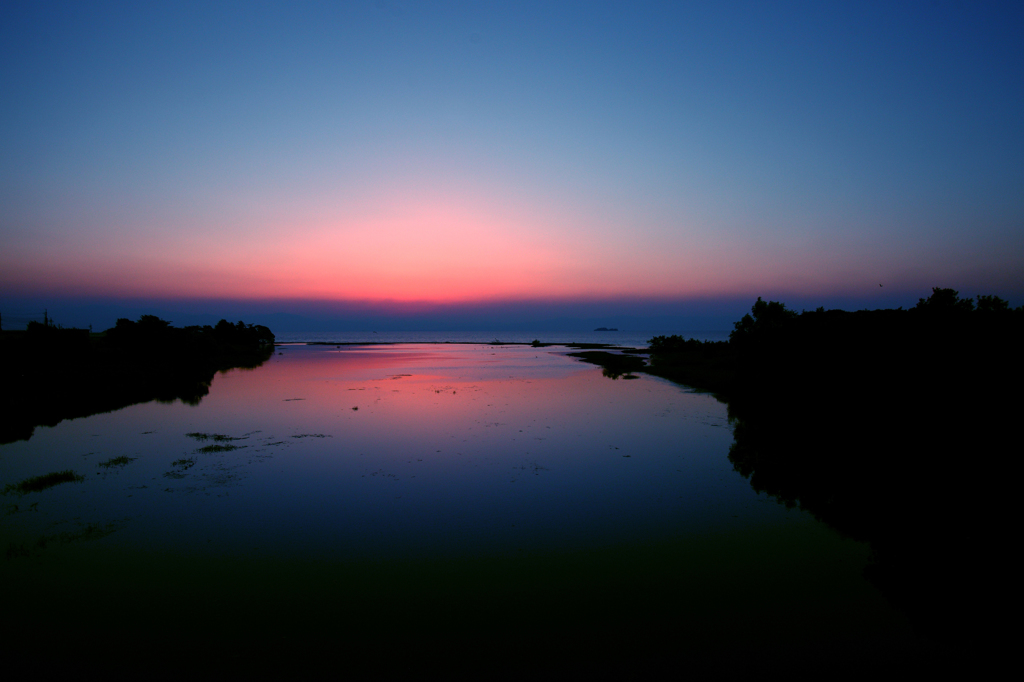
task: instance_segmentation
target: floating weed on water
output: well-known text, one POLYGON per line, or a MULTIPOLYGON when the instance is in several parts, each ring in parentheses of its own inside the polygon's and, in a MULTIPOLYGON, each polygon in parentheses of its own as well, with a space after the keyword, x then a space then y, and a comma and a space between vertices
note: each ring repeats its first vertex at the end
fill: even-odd
POLYGON ((284 399, 283 401, 285 402, 296 401, 301 401, 306 400, 303 398, 292 398, 288 399, 284 399))
POLYGON ((23 495, 32 492, 38 492, 57 485, 68 482, 78 482, 84 480, 84 476, 78 474, 72 470, 64 470, 66 471, 53 472, 40 476, 33 477, 16 484, 7 484, 4 488, 3 492, 5 495, 12 492, 23 495))
MULTIPOLYGON (((298 439, 305 438, 328 438, 333 436, 323 434, 297 434, 290 437, 298 439)), ((352 409, 357 409, 356 407, 352 409)))
POLYGON ((224 452, 231 451, 247 447, 247 446, 213 444, 196 449, 196 452, 205 453, 209 454, 210 453, 224 452))
POLYGON ((177 471, 169 471, 164 473, 164 476, 170 478, 179 479, 184 478, 186 471, 196 464, 196 460, 193 456, 189 458, 183 458, 172 462, 172 466, 177 467, 177 471))
POLYGON ((115 467, 123 467, 137 459, 136 457, 119 456, 108 460, 107 461, 98 463, 98 467, 110 468, 115 467))
POLYGON ((200 432, 191 432, 184 435, 200 441, 212 440, 216 442, 222 442, 240 440, 248 438, 249 433, 241 437, 233 437, 222 434, 211 434, 200 432))

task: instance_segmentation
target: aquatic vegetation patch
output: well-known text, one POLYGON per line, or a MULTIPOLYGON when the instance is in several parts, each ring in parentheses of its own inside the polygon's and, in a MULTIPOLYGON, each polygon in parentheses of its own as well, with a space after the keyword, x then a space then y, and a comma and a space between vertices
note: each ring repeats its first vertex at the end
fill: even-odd
MULTIPOLYGON (((305 438, 328 438, 333 436, 325 434, 297 434, 290 437, 298 439, 305 438)), ((352 409, 357 409, 356 407, 352 409)))
POLYGON ((193 456, 189 458, 183 458, 172 462, 172 466, 177 467, 177 471, 169 471, 164 473, 164 476, 170 478, 179 479, 184 477, 186 471, 196 464, 196 460, 193 456))
POLYGON ((98 467, 110 468, 115 467, 123 467, 137 459, 136 457, 118 456, 103 462, 98 463, 98 467))
POLYGON ((227 435, 215 433, 211 434, 200 432, 191 432, 184 435, 200 441, 212 440, 216 442, 223 442, 247 439, 249 434, 240 437, 232 437, 227 435))
POLYGON ((247 447, 248 446, 240 446, 228 444, 229 445, 212 444, 197 449, 196 452, 207 453, 205 454, 231 451, 247 447))
POLYGON ((80 482, 85 478, 72 470, 64 470, 66 471, 54 472, 43 475, 30 478, 15 484, 7 484, 4 488, 3 492, 5 495, 12 492, 23 495, 32 492, 38 492, 57 485, 68 482, 80 482))

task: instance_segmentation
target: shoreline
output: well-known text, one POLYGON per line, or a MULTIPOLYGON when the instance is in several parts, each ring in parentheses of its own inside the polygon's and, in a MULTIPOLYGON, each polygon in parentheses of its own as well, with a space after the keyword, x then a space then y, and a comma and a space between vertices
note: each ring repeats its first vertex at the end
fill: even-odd
POLYGON ((0 395, 0 405, 5 417, 0 428, 0 445, 30 438, 37 426, 53 426, 64 420, 84 417, 154 400, 198 403, 207 393, 216 372, 237 367, 257 367, 273 355, 274 335, 265 327, 222 321, 215 326, 176 328, 154 316, 143 316, 136 322, 121 318, 116 326, 96 335, 85 329, 64 328, 53 324, 31 323, 25 331, 0 331, 0 375, 5 389, 0 395))
POLYGON ((553 347, 562 347, 578 349, 595 349, 622 350, 638 352, 648 352, 644 349, 638 349, 634 347, 615 344, 595 343, 560 342, 509 342, 498 340, 488 342, 466 341, 377 341, 363 342, 341 341, 293 341, 275 342, 274 347, 305 346, 384 346, 407 345, 459 345, 482 346, 519 346, 540 348, 553 347))

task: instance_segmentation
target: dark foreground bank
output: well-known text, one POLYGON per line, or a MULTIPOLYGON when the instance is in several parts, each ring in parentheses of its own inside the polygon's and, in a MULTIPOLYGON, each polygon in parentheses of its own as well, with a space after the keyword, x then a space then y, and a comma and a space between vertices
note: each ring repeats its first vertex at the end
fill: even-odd
MULTIPOLYGON (((804 562, 782 529, 755 529, 728 543, 719 535, 571 553, 442 561, 350 563, 274 561, 124 552, 97 543, 71 542, 5 562, 5 584, 20 586, 7 598, 4 636, 12 655, 8 668, 145 670, 148 675, 275 673, 380 679, 440 670, 450 677, 595 676, 646 679, 674 673, 706 678, 811 673, 836 677, 876 675, 879 669, 920 674, 958 663, 984 667, 989 659, 971 656, 983 644, 997 647, 1003 641, 992 617, 1000 604, 1012 604, 1006 556, 1015 536, 993 537, 993 530, 1009 530, 1014 403, 996 391, 1019 378, 1020 366, 1004 363, 1019 336, 1019 317, 978 318, 954 296, 951 309, 857 313, 821 311, 796 315, 779 304, 759 302, 728 344, 698 344, 668 337, 652 344, 651 353, 613 354, 598 347, 579 351, 625 358, 606 363, 606 374, 620 379, 642 370, 715 391, 730 405, 736 433, 730 457, 737 470, 781 502, 805 508, 843 533, 870 543, 875 557, 867 575, 939 645, 910 638, 879 643, 858 639, 858 612, 843 614, 850 624, 849 638, 814 638, 815 624, 833 618, 826 599, 798 600, 824 571, 804 562), (734 545, 763 544, 768 559, 753 579, 735 572, 734 545), (752 614, 749 603, 767 604, 752 614)), ((860 574, 863 558, 843 564, 860 574)))
POLYGON ((618 356, 600 352, 582 353, 583 359, 601 364, 612 378, 642 371, 713 392, 728 404, 735 437, 729 456, 735 469, 782 504, 802 507, 847 536, 870 543, 874 557, 865 574, 897 606, 905 610, 923 633, 944 647, 966 653, 1000 649, 1008 642, 999 617, 1017 589, 1011 560, 1019 436, 1015 425, 1024 406, 1019 389, 1024 375, 1024 309, 1013 309, 995 296, 961 299, 954 290, 938 289, 912 309, 863 311, 819 310, 797 314, 780 303, 759 300, 735 328, 728 343, 703 343, 671 336, 652 339, 647 363, 640 352, 618 356))
POLYGON ((2 378, 0 444, 30 438, 36 426, 53 426, 65 419, 88 416, 151 400, 196 402, 206 395, 215 372, 235 367, 257 367, 273 353, 274 335, 267 327, 239 322, 235 325, 222 320, 215 326, 176 328, 155 316, 145 315, 136 322, 121 318, 114 327, 96 335, 84 329, 67 329, 51 323, 30 323, 25 331, 0 331, 0 374, 2 378))

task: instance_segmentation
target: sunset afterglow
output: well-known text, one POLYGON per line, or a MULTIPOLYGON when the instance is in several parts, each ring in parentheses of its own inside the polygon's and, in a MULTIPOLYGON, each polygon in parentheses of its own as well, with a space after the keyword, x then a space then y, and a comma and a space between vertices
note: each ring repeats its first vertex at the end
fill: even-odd
POLYGON ((911 303, 937 285, 1014 297, 1024 296, 1024 206, 1020 193, 1024 152, 1020 7, 908 6, 892 11, 873 6, 824 9, 813 15, 797 7, 684 8, 672 3, 487 6, 396 2, 262 7, 228 4, 216 8, 6 5, 3 14, 0 191, 0 302, 8 307, 52 305, 71 311, 75 300, 174 300, 181 309, 202 300, 301 301, 401 309, 516 301, 697 300, 783 296, 808 301, 839 297, 865 305, 911 303))

